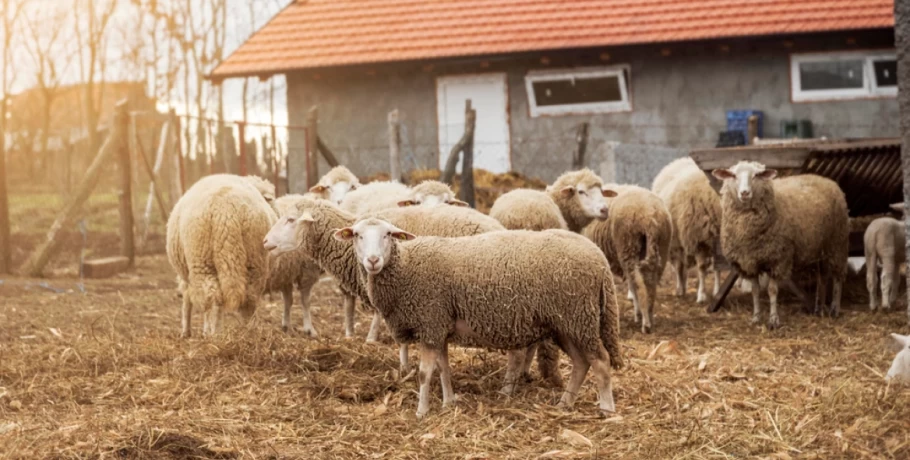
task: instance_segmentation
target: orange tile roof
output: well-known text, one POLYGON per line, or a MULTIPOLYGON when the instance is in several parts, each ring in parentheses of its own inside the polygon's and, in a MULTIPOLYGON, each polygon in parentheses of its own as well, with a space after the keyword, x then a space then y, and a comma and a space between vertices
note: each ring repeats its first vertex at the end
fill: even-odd
POLYGON ((213 74, 214 78, 275 73, 296 69, 559 49, 697 40, 703 39, 893 27, 893 0, 480 0, 298 0, 284 9, 229 57, 213 74))

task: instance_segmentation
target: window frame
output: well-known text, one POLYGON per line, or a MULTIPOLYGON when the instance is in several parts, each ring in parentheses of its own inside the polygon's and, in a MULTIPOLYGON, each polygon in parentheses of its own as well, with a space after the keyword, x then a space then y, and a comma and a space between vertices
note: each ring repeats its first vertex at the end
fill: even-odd
POLYGON ((791 101, 796 102, 812 102, 883 98, 897 97, 897 86, 891 87, 879 87, 876 82, 873 62, 878 61, 896 59, 896 51, 876 50, 869 51, 826 52, 820 53, 795 53, 790 55, 791 101), (850 89, 808 90, 801 90, 800 65, 805 63, 822 62, 836 62, 857 60, 861 59, 863 63, 863 87, 850 89))
POLYGON ((552 116, 582 114, 618 113, 632 111, 631 90, 631 84, 627 81, 626 74, 631 81, 631 71, 629 65, 616 65, 612 66, 573 68, 545 70, 533 70, 528 72, 525 77, 525 82, 530 114, 532 118, 544 116, 552 116), (617 77, 619 81, 619 87, 622 100, 611 102, 599 102, 545 106, 538 106, 533 85, 538 82, 555 81, 580 78, 617 77))

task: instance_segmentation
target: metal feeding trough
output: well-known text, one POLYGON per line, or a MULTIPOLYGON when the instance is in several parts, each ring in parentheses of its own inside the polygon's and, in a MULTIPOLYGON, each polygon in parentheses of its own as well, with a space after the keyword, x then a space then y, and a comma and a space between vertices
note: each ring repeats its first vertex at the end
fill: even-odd
MULTIPOLYGON (((903 201, 903 188, 899 138, 820 140, 806 140, 784 141, 774 144, 764 142, 758 145, 726 148, 719 148, 691 151, 690 156, 706 174, 715 190, 719 191, 722 184, 710 172, 717 168, 728 168, 743 160, 756 161, 779 171, 779 176, 803 174, 815 174, 832 179, 838 184, 845 194, 851 218, 855 218, 888 213, 890 204, 903 201)), ((723 284, 718 296, 709 307, 708 312, 716 312, 722 305, 739 275, 732 269, 723 284)), ((850 236, 850 255, 862 255, 862 238, 865 227, 854 227, 850 236)), ((793 282, 787 282, 805 302, 808 298, 793 282)))

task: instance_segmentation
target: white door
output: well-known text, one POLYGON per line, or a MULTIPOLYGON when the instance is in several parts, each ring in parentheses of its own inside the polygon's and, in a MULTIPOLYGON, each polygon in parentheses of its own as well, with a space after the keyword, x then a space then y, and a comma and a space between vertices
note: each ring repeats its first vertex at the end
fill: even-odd
MULTIPOLYGON (((439 126, 440 169, 443 169, 451 149, 464 136, 465 102, 469 98, 476 113, 473 166, 496 173, 508 172, 511 168, 510 155, 510 138, 508 121, 507 90, 506 75, 502 73, 438 77, 437 82, 437 114, 439 126)), ((460 159, 457 171, 461 169, 460 159)))

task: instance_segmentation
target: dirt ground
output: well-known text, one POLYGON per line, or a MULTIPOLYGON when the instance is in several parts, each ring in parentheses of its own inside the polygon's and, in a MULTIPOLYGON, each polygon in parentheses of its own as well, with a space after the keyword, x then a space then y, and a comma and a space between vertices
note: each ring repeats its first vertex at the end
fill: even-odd
MULTIPOLYGON (((398 381, 396 348, 389 342, 372 346, 362 343, 370 317, 360 313, 357 340, 342 340, 341 299, 331 280, 318 283, 313 298, 315 322, 321 337, 315 340, 280 332, 280 298, 266 299, 250 327, 237 326, 216 339, 178 339, 178 307, 173 274, 163 255, 141 257, 135 270, 114 279, 85 282, 84 294, 71 274, 43 280, 4 277, 0 286, 0 458, 628 458, 910 458, 910 389, 886 385, 882 379, 895 353, 887 333, 909 331, 904 312, 868 313, 861 282, 848 290, 844 315, 836 320, 801 315, 792 299, 782 310, 783 329, 774 332, 750 324, 749 295, 734 295, 727 310, 709 316, 695 301, 692 289, 684 302, 668 296, 673 283, 663 283, 654 335, 642 335, 631 322, 631 305, 622 297, 624 351, 629 365, 613 375, 618 413, 605 418, 598 413, 590 374, 573 412, 555 408, 560 392, 537 380, 520 386, 511 399, 498 394, 506 358, 499 352, 453 349, 454 386, 461 399, 451 408, 442 409, 438 379, 434 380, 432 411, 425 420, 416 421, 416 379, 398 381)), ((194 317, 197 336, 202 324, 198 311, 194 317)))

